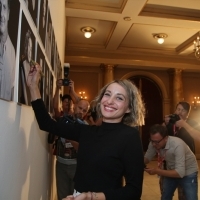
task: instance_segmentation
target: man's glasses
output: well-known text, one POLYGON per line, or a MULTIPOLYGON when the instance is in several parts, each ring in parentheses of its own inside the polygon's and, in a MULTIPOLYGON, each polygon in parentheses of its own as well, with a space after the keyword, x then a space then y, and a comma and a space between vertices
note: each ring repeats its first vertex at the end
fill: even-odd
POLYGON ((165 137, 162 138, 162 139, 158 141, 154 141, 150 139, 149 140, 152 144, 155 143, 153 144, 158 145, 165 137))

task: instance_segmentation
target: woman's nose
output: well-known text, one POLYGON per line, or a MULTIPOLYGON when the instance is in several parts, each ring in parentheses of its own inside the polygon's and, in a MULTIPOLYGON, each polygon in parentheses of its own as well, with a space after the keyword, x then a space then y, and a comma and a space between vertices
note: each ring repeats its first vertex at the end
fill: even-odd
POLYGON ((115 98, 111 97, 106 101, 110 104, 112 104, 114 99, 115 98))

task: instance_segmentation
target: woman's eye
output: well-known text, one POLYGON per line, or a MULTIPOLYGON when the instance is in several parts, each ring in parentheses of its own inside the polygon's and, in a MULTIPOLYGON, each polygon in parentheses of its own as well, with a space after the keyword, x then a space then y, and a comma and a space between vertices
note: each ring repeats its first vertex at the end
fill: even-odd
POLYGON ((110 96, 110 94, 108 93, 104 93, 104 96, 110 96))
POLYGON ((122 101, 124 99, 121 97, 117 97, 117 99, 122 101))

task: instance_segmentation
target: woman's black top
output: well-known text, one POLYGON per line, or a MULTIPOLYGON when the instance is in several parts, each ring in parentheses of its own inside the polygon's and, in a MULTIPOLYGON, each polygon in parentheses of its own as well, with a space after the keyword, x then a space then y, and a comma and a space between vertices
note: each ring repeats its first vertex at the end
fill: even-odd
POLYGON ((103 122, 101 126, 92 126, 80 124, 68 124, 54 121, 48 113, 42 100, 39 99, 31 103, 40 128, 45 131, 50 132, 61 137, 79 142, 79 147, 77 161, 77 167, 74 180, 75 182, 75 189, 80 192, 86 192, 90 191, 95 192, 102 192, 105 194, 106 200, 140 200, 142 189, 143 180, 144 162, 143 151, 139 134, 137 129, 123 124, 124 123, 107 123, 103 122), (126 185, 122 187, 122 177, 125 176, 126 185))

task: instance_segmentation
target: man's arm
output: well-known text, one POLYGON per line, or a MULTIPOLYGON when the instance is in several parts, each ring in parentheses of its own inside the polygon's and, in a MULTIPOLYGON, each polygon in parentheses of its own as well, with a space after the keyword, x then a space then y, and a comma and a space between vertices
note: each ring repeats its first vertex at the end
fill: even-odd
POLYGON ((182 120, 178 120, 175 124, 177 127, 181 127, 185 128, 188 133, 195 139, 200 141, 200 131, 196 129, 191 126, 185 121, 181 119, 182 120))
POLYGON ((160 176, 163 176, 177 178, 181 178, 179 174, 178 174, 176 170, 165 170, 158 168, 152 168, 150 169, 145 169, 145 171, 151 175, 155 175, 156 174, 160 176))
POLYGON ((74 83, 71 79, 69 82, 69 89, 70 87, 69 93, 71 97, 74 104, 79 103, 77 102, 81 99, 80 98, 76 92, 75 93, 74 87, 74 83))

